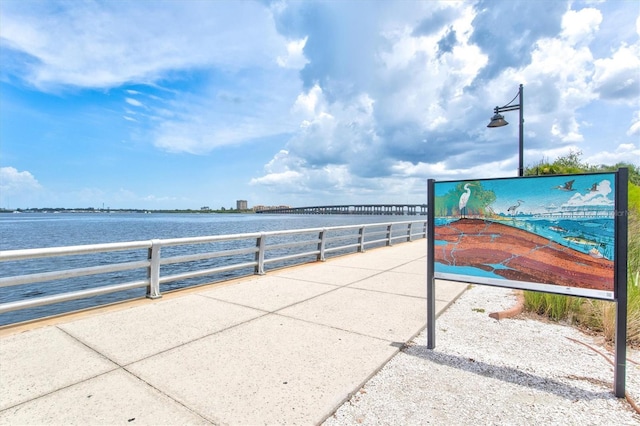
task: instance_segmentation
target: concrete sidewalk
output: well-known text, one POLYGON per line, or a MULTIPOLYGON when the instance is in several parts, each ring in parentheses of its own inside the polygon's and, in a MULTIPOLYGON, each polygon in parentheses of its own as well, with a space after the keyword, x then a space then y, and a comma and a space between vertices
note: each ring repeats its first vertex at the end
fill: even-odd
MULTIPOLYGON (((328 417, 426 325, 426 239, 411 242, 332 259, 325 262, 288 268, 223 284, 175 292, 155 301, 144 300, 69 316, 21 328, 0 330, 0 424, 318 424, 328 417)), ((440 313, 466 289, 464 283, 436 282, 436 307, 440 313)))

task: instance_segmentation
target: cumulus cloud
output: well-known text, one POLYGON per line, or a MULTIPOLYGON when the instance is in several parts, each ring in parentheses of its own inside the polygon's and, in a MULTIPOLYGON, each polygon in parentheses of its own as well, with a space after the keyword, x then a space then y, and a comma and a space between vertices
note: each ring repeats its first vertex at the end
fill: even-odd
POLYGON ((299 69, 303 68, 308 62, 304 55, 304 48, 307 41, 307 37, 304 37, 303 39, 291 41, 287 43, 287 56, 277 56, 277 62, 281 67, 299 69))
POLYGON ((295 171, 291 170, 287 170, 282 172, 270 173, 259 178, 252 178, 250 182, 251 185, 263 185, 270 186, 275 185, 279 186, 286 185, 295 185, 301 187, 302 182, 298 180, 303 177, 302 173, 295 171))
POLYGON ((640 165, 640 144, 636 143, 626 143, 618 145, 613 151, 600 151, 584 157, 584 161, 588 164, 601 165, 599 164, 612 165, 619 163, 628 163, 638 165, 640 165))
POLYGON ((569 10, 563 15, 561 23, 562 31, 561 35, 573 45, 587 44, 593 39, 594 33, 598 30, 599 26, 602 21, 602 15, 600 11, 594 8, 587 8, 579 10, 569 10))
MULTIPOLYGON (((325 11, 313 16, 320 19, 308 35, 305 51, 309 61, 302 74, 308 88, 297 96, 293 110, 302 117, 300 128, 287 144, 287 159, 296 158, 294 170, 309 177, 330 166, 339 166, 348 173, 352 184, 360 179, 393 179, 400 175, 408 185, 411 179, 433 177, 446 179, 477 175, 493 177, 513 174, 517 167, 517 115, 513 114, 510 128, 484 131, 482 124, 490 116, 491 98, 497 103, 511 100, 517 89, 517 82, 525 83, 525 158, 533 162, 580 149, 585 140, 584 129, 589 123, 579 120, 578 112, 607 91, 607 82, 614 80, 613 72, 626 76, 627 62, 634 68, 634 60, 623 62, 630 47, 621 46, 607 58, 595 58, 590 46, 599 34, 604 14, 596 7, 572 9, 561 3, 509 2, 500 5, 519 11, 510 15, 509 23, 504 21, 504 12, 480 1, 475 6, 463 3, 438 3, 429 11, 417 9, 412 24, 395 25, 393 20, 367 12, 370 22, 358 31, 368 35, 356 52, 349 45, 336 47, 337 41, 319 29, 342 34, 344 19, 336 19, 328 26, 322 20, 336 17, 338 5, 313 5, 325 11), (370 66, 368 75, 361 77, 358 69, 347 79, 350 68, 336 65, 354 63, 348 59, 352 53, 355 61, 365 55, 365 66, 370 66), (534 28, 524 22, 544 16, 534 28), (459 131, 473 127, 478 122, 476 131, 459 131)), ((608 157, 603 152, 596 154, 603 158, 629 158, 634 152, 622 148, 608 157)), ((306 16, 299 4, 291 14, 306 16)), ((284 160, 284 156, 275 156, 271 164, 284 160)), ((286 22, 296 22, 290 14, 286 22)))
POLYGON ((320 104, 323 95, 322 90, 319 85, 315 84, 309 91, 300 93, 297 97, 293 108, 294 112, 301 113, 304 119, 313 118, 319 108, 325 109, 325 107, 321 107, 320 104))
POLYGON ((545 133, 552 138, 568 144, 584 141, 584 137, 580 124, 576 117, 576 111, 593 101, 598 96, 592 91, 593 54, 587 45, 602 18, 598 11, 591 9, 584 9, 580 11, 567 11, 562 19, 562 31, 555 37, 543 37, 535 43, 531 56, 531 62, 513 76, 525 80, 528 93, 534 93, 535 97, 527 96, 527 115, 531 118, 531 112, 538 113, 534 120, 551 122, 545 133))
POLYGON ((593 79, 595 89, 603 99, 620 100, 630 102, 637 105, 637 102, 640 97, 640 54, 640 42, 632 46, 624 45, 617 49, 610 58, 597 59, 595 62, 595 71, 593 79))
POLYGON ((40 190, 43 188, 42 187, 35 177, 28 171, 19 171, 13 167, 0 167, 0 193, 9 194, 16 194, 27 193, 40 190))
POLYGON ((481 84, 495 78, 507 68, 520 68, 526 66, 531 60, 532 47, 541 38, 556 37, 561 29, 562 17, 566 11, 566 4, 562 2, 518 1, 501 2, 498 8, 492 0, 480 0, 475 7, 476 13, 472 24, 474 29, 472 35, 471 42, 480 47, 482 51, 489 55, 489 64, 478 72, 477 83, 481 84), (536 25, 531 25, 532 20, 536 21, 536 25))
MULTIPOLYGON (((291 155, 304 159, 305 168, 346 165, 348 172, 355 177, 371 178, 388 174, 395 159, 417 163, 424 160, 438 145, 438 137, 426 144, 422 142, 426 133, 448 125, 447 108, 465 103, 464 88, 474 80, 478 69, 486 64, 486 58, 478 48, 469 42, 474 14, 472 7, 444 4, 443 8, 451 11, 439 13, 452 19, 439 29, 427 31, 425 20, 418 24, 424 26, 420 31, 386 24, 381 17, 369 26, 380 31, 379 44, 374 43, 376 36, 370 35, 368 42, 355 48, 360 56, 365 51, 369 60, 377 58, 366 78, 359 80, 356 85, 346 87, 340 82, 346 78, 341 70, 331 66, 308 69, 320 78, 305 91, 298 95, 293 110, 302 117, 299 129, 286 145, 291 155), (323 77, 318 76, 321 71, 327 74, 323 77)), ((319 46, 311 45, 310 60, 324 64, 327 60, 319 46)), ((352 63, 349 59, 355 52, 338 48, 337 55, 345 55, 331 60, 352 63)), ((347 29, 334 27, 343 22, 339 19, 331 25, 339 33, 347 29)), ((335 53, 336 45, 329 45, 322 48, 335 53)), ((348 82, 356 81, 352 76, 348 76, 348 82)))
POLYGON ((629 136, 635 135, 639 135, 640 133, 640 111, 636 111, 634 114, 631 125, 626 133, 629 136))

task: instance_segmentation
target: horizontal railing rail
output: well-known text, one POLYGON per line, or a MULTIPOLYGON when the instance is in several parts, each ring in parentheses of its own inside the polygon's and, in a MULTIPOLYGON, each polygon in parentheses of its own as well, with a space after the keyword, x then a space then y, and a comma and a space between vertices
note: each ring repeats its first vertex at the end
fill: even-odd
MULTIPOLYGON (((192 279, 230 273, 245 270, 245 275, 266 273, 266 265, 271 265, 275 268, 284 267, 304 262, 304 257, 310 261, 325 261, 328 254, 345 254, 355 252, 364 252, 367 247, 387 245, 426 237, 426 220, 355 225, 196 237, 44 248, 0 251, 0 263, 17 265, 12 271, 28 272, 0 277, 0 314, 140 288, 146 288, 146 297, 153 299, 162 297, 161 285, 192 279), (117 274, 107 280, 125 280, 104 285, 90 285, 83 281, 80 289, 64 285, 55 287, 61 292, 48 288, 47 283, 85 277, 95 277, 103 274, 117 274), (74 260, 66 263, 81 267, 54 269, 59 262, 50 262, 44 266, 30 267, 31 263, 55 257, 74 260), (36 284, 43 283, 35 290, 7 294, 10 288, 36 284), (128 281, 125 272, 145 273, 146 278, 130 276, 128 281), (118 255, 118 261, 109 258, 118 252, 132 252, 118 255), (53 269, 42 272, 42 268, 53 269)), ((2 268, 2 275, 7 275, 6 268, 2 268)))

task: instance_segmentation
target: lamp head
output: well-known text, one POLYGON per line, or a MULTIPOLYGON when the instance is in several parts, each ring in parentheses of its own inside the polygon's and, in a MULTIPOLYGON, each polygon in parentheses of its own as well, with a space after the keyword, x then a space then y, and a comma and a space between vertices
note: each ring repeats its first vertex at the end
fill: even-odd
POLYGON ((504 118, 502 115, 497 112, 496 112, 493 117, 492 116, 490 123, 486 126, 491 128, 496 127, 501 127, 509 124, 504 118))

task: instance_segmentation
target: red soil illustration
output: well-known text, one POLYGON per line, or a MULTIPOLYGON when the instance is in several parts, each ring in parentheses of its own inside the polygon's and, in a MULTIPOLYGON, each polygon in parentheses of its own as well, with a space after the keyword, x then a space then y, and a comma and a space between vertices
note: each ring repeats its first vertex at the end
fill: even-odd
POLYGON ((461 219, 446 226, 435 226, 435 239, 447 243, 435 245, 435 261, 442 264, 460 266, 471 266, 494 273, 506 279, 513 280, 608 291, 614 291, 614 262, 603 258, 599 259, 556 243, 536 234, 498 223, 476 219, 461 219), (491 265, 499 264, 509 269, 494 269, 491 265))

